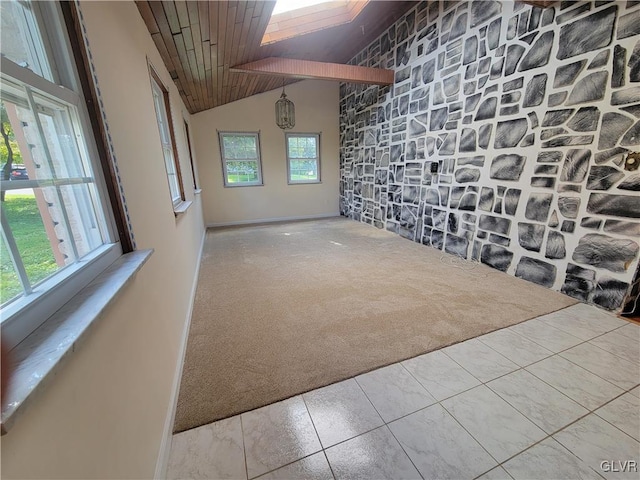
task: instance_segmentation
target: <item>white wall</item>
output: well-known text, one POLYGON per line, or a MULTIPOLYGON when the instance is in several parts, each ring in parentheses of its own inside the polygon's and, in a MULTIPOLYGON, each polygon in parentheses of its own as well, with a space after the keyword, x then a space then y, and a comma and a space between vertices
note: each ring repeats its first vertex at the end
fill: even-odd
POLYGON ((287 97, 294 102, 296 111, 296 127, 288 132, 321 133, 321 184, 287 185, 287 175, 284 131, 275 125, 275 103, 281 95, 280 89, 267 92, 195 114, 192 121, 203 199, 204 216, 206 225, 215 225, 277 219, 338 215, 339 151, 338 114, 339 86, 337 82, 305 80, 286 87, 287 97), (219 144, 217 131, 260 132, 263 186, 224 188, 219 144))
POLYGON ((2 440, 2 473, 4 478, 148 478, 154 475, 172 397, 172 389, 191 298, 204 229, 199 195, 194 196, 182 117, 191 120, 133 2, 83 2, 82 9, 92 53, 138 248, 155 248, 155 253, 106 313, 65 366, 2 440), (178 151, 188 200, 195 202, 186 213, 176 218, 173 213, 155 117, 147 65, 147 55, 169 90, 178 151))

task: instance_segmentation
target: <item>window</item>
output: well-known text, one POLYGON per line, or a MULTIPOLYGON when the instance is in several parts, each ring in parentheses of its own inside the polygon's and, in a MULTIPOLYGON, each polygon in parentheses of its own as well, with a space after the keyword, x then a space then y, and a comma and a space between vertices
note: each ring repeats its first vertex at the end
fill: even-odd
POLYGON ((191 169, 193 182, 193 187, 195 191, 199 191, 198 183, 195 166, 194 165, 192 150, 191 146, 190 133, 189 125, 186 120, 183 119, 184 123, 187 144, 191 169))
POLYGON ((115 191, 112 179, 102 174, 103 151, 93 136, 92 123, 85 105, 87 79, 85 70, 74 67, 79 54, 78 40, 67 35, 65 20, 71 9, 52 2, 2 1, 0 7, 2 61, 0 69, 0 189, 1 219, 0 270, 0 313, 3 339, 11 349, 21 341, 122 254, 118 231, 126 230, 121 220, 114 217, 110 202, 120 201, 109 197, 108 190, 115 191))
POLYGON ((286 143, 288 179, 289 184, 306 183, 320 183, 320 153, 319 149, 320 141, 320 134, 285 133, 286 143))
POLYGON ((249 133, 219 132, 219 137, 223 167, 224 185, 228 187, 251 186, 262 185, 261 162, 260 158, 259 137, 259 133, 249 133))
POLYGON ((153 98, 165 165, 171 198, 173 204, 174 210, 185 200, 177 154, 173 125, 170 121, 170 105, 168 92, 161 82, 154 70, 150 66, 153 98))

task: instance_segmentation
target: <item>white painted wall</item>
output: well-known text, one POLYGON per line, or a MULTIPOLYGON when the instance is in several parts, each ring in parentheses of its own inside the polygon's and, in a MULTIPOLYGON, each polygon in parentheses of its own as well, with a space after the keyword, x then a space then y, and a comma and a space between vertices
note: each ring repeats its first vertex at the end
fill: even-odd
POLYGON ((339 82, 305 80, 286 87, 287 97, 294 102, 296 111, 296 127, 288 132, 321 133, 321 184, 287 185, 285 134, 275 123, 275 103, 281 95, 280 89, 267 92, 195 114, 192 121, 201 186, 203 190, 203 206, 206 225, 245 223, 281 219, 338 215, 339 179, 339 82), (217 131, 260 132, 263 186, 239 187, 224 187, 220 150, 217 131))
POLYGON ((204 231, 200 197, 193 192, 183 121, 190 118, 143 22, 134 2, 83 2, 82 7, 89 40, 138 248, 155 248, 155 253, 106 313, 66 365, 2 440, 2 476, 7 478, 153 478, 170 419, 176 371, 181 359, 183 334, 187 323, 204 231), (176 218, 173 213, 153 105, 147 63, 147 55, 170 93, 174 126, 187 198, 195 202, 186 213, 176 218))

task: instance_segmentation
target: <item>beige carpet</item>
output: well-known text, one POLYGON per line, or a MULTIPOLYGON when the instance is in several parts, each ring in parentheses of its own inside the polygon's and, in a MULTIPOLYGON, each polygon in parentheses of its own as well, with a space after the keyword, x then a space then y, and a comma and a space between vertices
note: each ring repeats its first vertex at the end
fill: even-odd
POLYGON ((566 296, 500 272, 482 264, 462 261, 435 249, 414 243, 390 233, 344 218, 209 230, 206 238, 180 390, 174 431, 178 432, 249 410, 368 371, 572 305, 577 302, 566 296))

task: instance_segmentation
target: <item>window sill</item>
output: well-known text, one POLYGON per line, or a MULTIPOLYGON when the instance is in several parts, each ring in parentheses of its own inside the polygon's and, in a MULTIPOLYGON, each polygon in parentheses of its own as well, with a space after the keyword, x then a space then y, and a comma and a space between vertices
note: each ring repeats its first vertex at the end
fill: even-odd
POLYGON ((197 195, 201 194, 202 190, 201 188, 198 188, 194 190, 194 194, 197 195))
POLYGON ((190 201, 183 201, 175 206, 174 207, 174 214, 176 217, 185 213, 192 204, 194 202, 190 201))
POLYGON ((10 352, 10 357, 14 369, 1 414, 1 434, 6 434, 36 395, 41 392, 75 350, 105 310, 146 262, 153 252, 153 249, 136 251, 122 256, 83 289, 29 336, 10 352))
POLYGON ((264 183, 253 183, 251 184, 225 184, 224 187, 227 188, 234 188, 253 187, 260 187, 264 186, 264 183))

